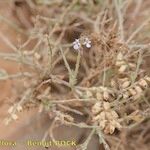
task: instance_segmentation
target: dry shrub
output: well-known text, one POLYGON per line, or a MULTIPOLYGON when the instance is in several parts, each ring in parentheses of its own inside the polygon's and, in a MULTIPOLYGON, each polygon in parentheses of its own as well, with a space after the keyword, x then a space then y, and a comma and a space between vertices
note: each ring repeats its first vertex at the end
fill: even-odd
MULTIPOLYGON (((140 30, 141 26, 131 34, 125 32, 124 28, 128 26, 128 21, 124 23, 123 16, 125 12, 130 8, 138 9, 140 3, 132 2, 122 2, 118 3, 117 0, 111 1, 79 1, 75 0, 71 2, 64 2, 44 1, 26 2, 27 7, 33 10, 30 25, 33 23, 35 27, 30 27, 29 34, 27 41, 20 45, 20 48, 16 48, 12 54, 0 54, 2 58, 17 61, 27 71, 12 75, 2 72, 2 80, 11 79, 22 77, 22 86, 18 87, 20 92, 16 98, 16 102, 8 111, 10 115, 5 121, 6 125, 12 120, 18 119, 17 113, 25 109, 29 109, 33 107, 39 107, 39 112, 46 111, 53 121, 53 126, 57 126, 62 124, 76 126, 80 128, 91 128, 92 132, 84 143, 78 147, 84 150, 86 149, 89 141, 93 134, 98 134, 100 141, 106 150, 113 149, 125 149, 127 145, 129 150, 138 148, 134 147, 140 141, 144 149, 147 147, 149 135, 146 135, 148 129, 149 113, 150 108, 148 92, 150 85, 150 77, 144 67, 144 60, 149 54, 148 45, 134 44, 131 42, 140 30), (83 122, 77 122, 75 117, 76 115, 83 116, 86 118, 83 122), (31 51, 25 50, 28 44, 34 41, 35 43, 31 51), (135 132, 135 137, 131 138, 130 143, 135 142, 136 144, 126 144, 132 132, 135 132), (77 48, 73 50, 72 43, 75 38, 78 39, 77 48), (90 46, 85 44, 85 39, 90 40, 90 46), (147 129, 141 131, 145 123, 147 129), (134 3, 138 5, 134 8, 134 3), (138 140, 136 137, 140 134, 138 140), (77 14, 79 10, 80 15, 77 14), (141 138, 145 136, 144 140, 141 138)), ((20 22, 25 24, 28 20, 24 20, 25 18, 20 17, 20 22)), ((148 19, 143 26, 148 23, 148 19)), ((54 137, 50 135, 52 139, 54 137)))

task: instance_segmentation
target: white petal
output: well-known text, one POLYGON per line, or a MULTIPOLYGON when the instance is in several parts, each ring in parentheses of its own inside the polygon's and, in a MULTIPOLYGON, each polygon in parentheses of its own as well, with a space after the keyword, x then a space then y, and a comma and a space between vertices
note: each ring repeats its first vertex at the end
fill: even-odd
POLYGON ((87 43, 86 46, 87 48, 91 48, 91 44, 87 43))
POLYGON ((76 44, 72 46, 74 47, 73 48, 76 50, 78 50, 80 46, 76 44))
POLYGON ((79 41, 79 39, 75 39, 76 44, 77 43, 81 43, 79 41))

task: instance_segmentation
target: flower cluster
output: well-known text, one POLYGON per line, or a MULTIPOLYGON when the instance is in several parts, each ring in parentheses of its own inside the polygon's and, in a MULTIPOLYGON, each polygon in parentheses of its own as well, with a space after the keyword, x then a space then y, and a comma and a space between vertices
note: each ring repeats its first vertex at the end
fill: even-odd
POLYGON ((141 75, 142 70, 140 67, 138 74, 140 75, 137 75, 133 82, 129 74, 131 74, 131 72, 135 72, 136 68, 136 63, 131 62, 133 61, 126 60, 126 59, 122 52, 119 52, 116 58, 116 60, 115 64, 117 68, 118 77, 117 80, 112 78, 111 81, 111 87, 118 89, 119 89, 123 92, 122 93, 121 97, 124 99, 128 99, 128 98, 136 100, 137 99, 141 97, 144 92, 150 85, 150 77, 148 76, 142 77, 138 76, 141 75))
POLYGON ((127 87, 129 88, 123 90, 123 95, 122 95, 124 99, 126 99, 130 97, 131 98, 132 96, 133 99, 137 99, 141 97, 144 92, 144 90, 146 90, 150 85, 150 77, 148 76, 144 76, 146 77, 142 78, 136 82, 131 87, 127 87))
POLYGON ((121 126, 119 121, 119 117, 116 111, 112 110, 110 106, 110 103, 108 102, 102 101, 98 101, 100 102, 95 103, 92 108, 93 119, 92 121, 100 126, 101 130, 105 131, 103 132, 107 134, 109 133, 111 134, 115 131, 116 127, 117 129, 121 129, 121 126))
POLYGON ((91 41, 87 38, 85 38, 83 42, 83 46, 84 44, 87 48, 91 48, 91 41))
POLYGON ((81 46, 79 39, 75 39, 75 41, 73 43, 73 47, 75 50, 79 50, 81 46))
POLYGON ((80 39, 75 39, 75 41, 73 43, 73 47, 75 50, 79 50, 80 49, 82 45, 86 47, 87 48, 91 48, 91 42, 86 36, 83 40, 82 42, 80 39))
POLYGON ((80 94, 79 96, 83 98, 94 98, 100 101, 108 101, 110 102, 116 99, 116 95, 115 91, 114 91, 111 89, 107 87, 101 86, 97 87, 92 87, 87 89, 81 93, 80 94))
POLYGON ((107 87, 101 86, 97 87, 93 87, 89 88, 84 91, 80 93, 77 94, 83 98, 92 98, 97 99, 97 100, 94 105, 93 104, 91 108, 92 118, 92 124, 95 124, 99 126, 101 130, 103 130, 105 134, 110 134, 114 133, 115 129, 121 129, 121 125, 119 121, 119 117, 116 111, 112 109, 110 103, 116 99, 116 92, 111 89, 107 87))
POLYGON ((131 70, 135 70, 136 66, 137 65, 131 62, 128 61, 130 60, 126 60, 122 52, 119 52, 116 59, 116 64, 115 64, 118 69, 118 73, 121 74, 127 73, 125 72, 130 69, 131 70))

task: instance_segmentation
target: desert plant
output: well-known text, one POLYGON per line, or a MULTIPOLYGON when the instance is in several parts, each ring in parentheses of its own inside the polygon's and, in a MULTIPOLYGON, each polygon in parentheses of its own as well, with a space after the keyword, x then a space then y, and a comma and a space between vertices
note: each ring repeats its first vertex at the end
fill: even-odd
MULTIPOLYGON (((14 79, 23 78, 23 83, 15 103, 8 111, 10 115, 5 120, 6 125, 12 120, 18 119, 18 112, 31 107, 39 107, 39 112, 46 111, 53 121, 52 125, 57 126, 62 124, 76 126, 80 128, 90 128, 91 132, 83 144, 79 145, 78 149, 86 150, 89 142, 94 134, 98 135, 100 143, 102 143, 105 149, 109 150, 111 146, 109 138, 110 134, 117 137, 117 131, 120 133, 126 128, 130 129, 138 124, 148 121, 149 115, 146 115, 149 110, 149 98, 147 95, 150 85, 150 78, 144 67, 143 61, 145 56, 149 55, 149 51, 145 48, 137 49, 131 42, 141 29, 149 20, 141 26, 129 36, 125 35, 123 15, 124 5, 128 6, 126 2, 114 0, 113 2, 91 1, 84 1, 82 2, 75 0, 69 3, 62 2, 61 14, 59 17, 57 14, 49 17, 40 15, 36 17, 34 27, 31 31, 28 40, 17 48, 3 35, 1 34, 2 39, 15 51, 11 53, 0 53, 1 58, 19 63, 26 71, 11 75, 8 75, 6 71, 1 69, 0 80, 14 79), (28 51, 24 48, 33 40, 37 41, 32 50, 28 51), (73 114, 86 117, 85 121, 81 122, 77 122, 73 114), (77 14, 78 10, 83 11, 83 15, 79 16, 77 14), (93 13, 97 13, 96 17, 93 13), (67 8, 64 7, 68 4, 67 8), (99 13, 99 7, 101 10, 99 13)), ((40 7, 44 6, 49 7, 56 5, 46 1, 35 1, 34 6, 40 7)), ((51 129, 50 137, 54 140, 53 134, 51 129)), ((127 3, 130 5, 134 4, 127 3)))

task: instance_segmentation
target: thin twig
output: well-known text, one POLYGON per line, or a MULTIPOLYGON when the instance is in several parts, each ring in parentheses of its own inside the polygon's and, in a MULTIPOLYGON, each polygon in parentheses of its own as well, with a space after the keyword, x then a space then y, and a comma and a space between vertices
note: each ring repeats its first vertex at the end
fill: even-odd
POLYGON ((121 39, 124 43, 124 33, 123 22, 123 18, 121 10, 119 5, 117 1, 118 0, 114 0, 115 7, 117 12, 119 23, 119 31, 121 35, 121 39))
POLYGON ((28 72, 24 72, 22 73, 18 73, 10 75, 7 75, 0 77, 0 80, 15 79, 16 79, 24 77, 33 77, 31 76, 33 75, 28 72))
POLYGON ((74 75, 75 73, 75 77, 76 79, 79 69, 81 56, 81 52, 79 50, 78 54, 75 68, 75 71, 74 75))
POLYGON ((143 22, 130 36, 126 42, 127 45, 138 33, 142 30, 145 25, 147 25, 150 20, 150 18, 149 18, 143 22))
MULTIPOLYGON (((75 99, 61 100, 51 100, 48 102, 53 103, 62 103, 75 102, 79 101, 82 102, 86 102, 90 101, 88 102, 98 101, 96 99, 92 98, 88 99, 75 99)), ((45 98, 49 98, 45 96, 44 98, 47 99, 45 98)))
POLYGON ((134 83, 138 75, 138 74, 140 67, 141 64, 143 59, 142 57, 142 53, 144 52, 140 51, 139 52, 139 57, 138 57, 136 69, 132 80, 132 83, 134 83))
POLYGON ((60 104, 58 104, 58 106, 68 111, 75 113, 79 115, 83 115, 83 113, 77 110, 64 105, 60 104))
POLYGON ((110 148, 106 141, 105 142, 104 136, 99 128, 98 130, 97 128, 97 133, 99 137, 99 142, 102 143, 105 149, 106 150, 110 150, 110 148))
POLYGON ((61 47, 58 49, 60 49, 64 62, 67 69, 70 75, 72 72, 68 63, 65 56, 63 51, 61 47))
POLYGON ((1 31, 0 33, 0 37, 10 48, 16 52, 18 52, 18 50, 12 43, 9 39, 5 37, 5 36, 1 31))
POLYGON ((95 132, 95 131, 94 127, 91 132, 84 143, 80 145, 81 150, 87 150, 87 147, 92 137, 95 132))

